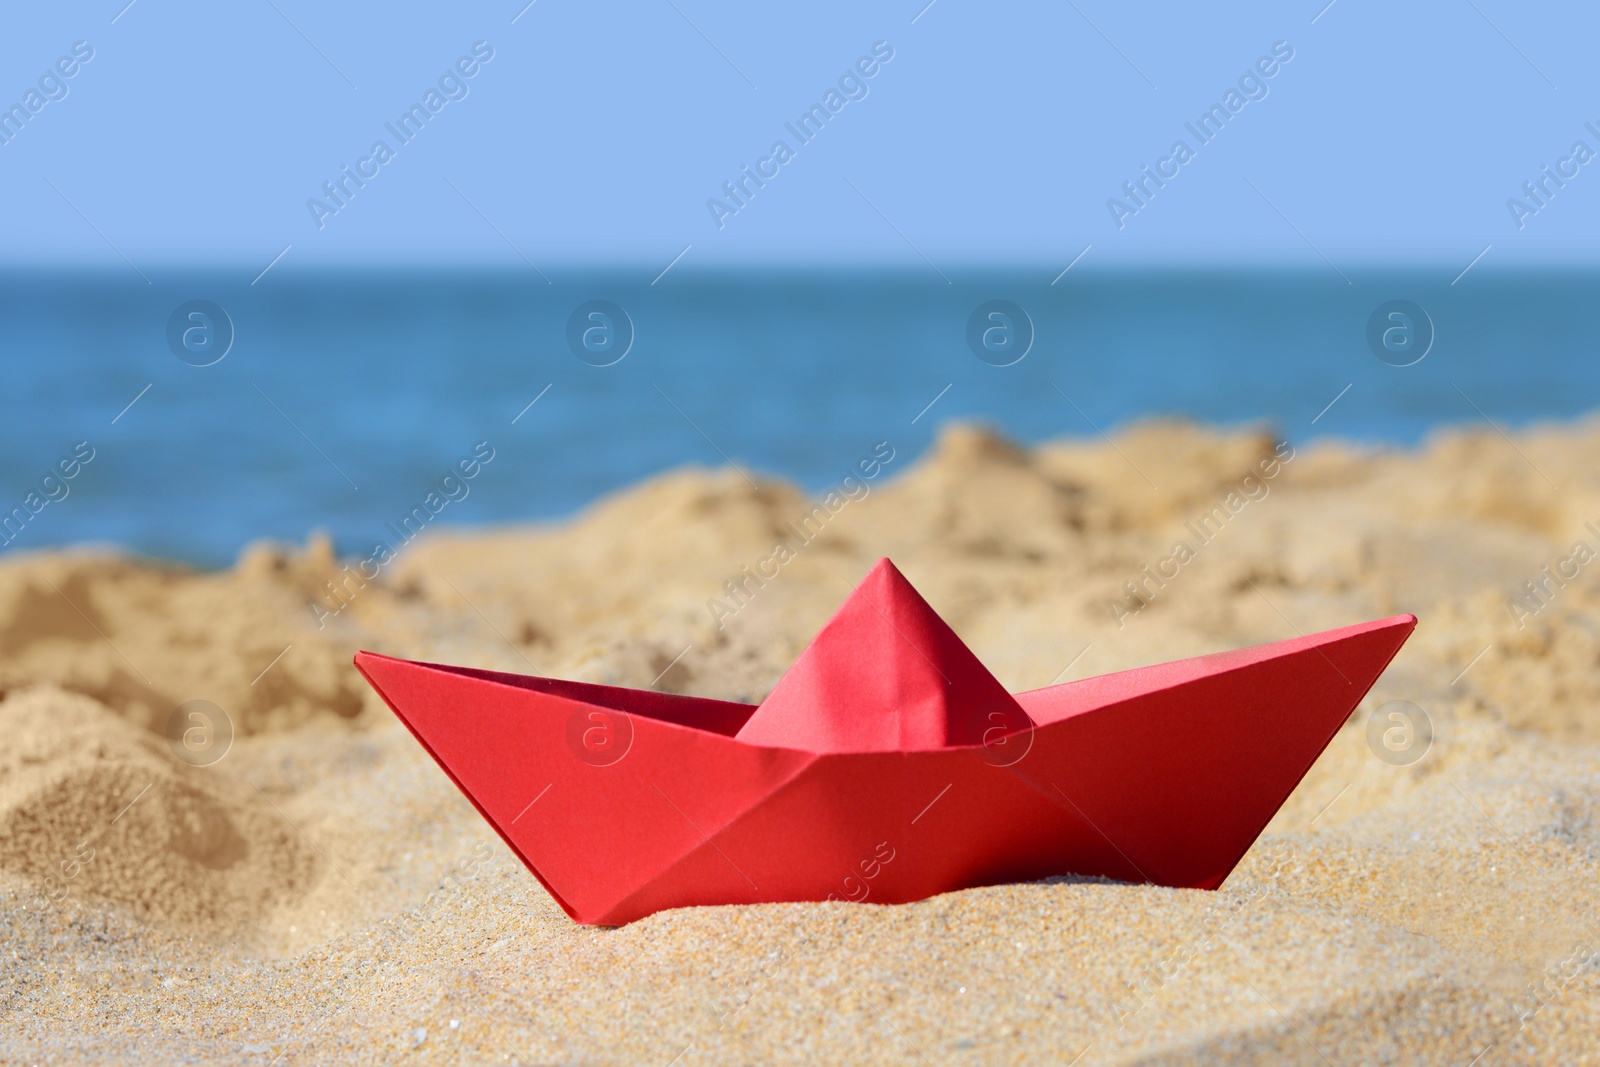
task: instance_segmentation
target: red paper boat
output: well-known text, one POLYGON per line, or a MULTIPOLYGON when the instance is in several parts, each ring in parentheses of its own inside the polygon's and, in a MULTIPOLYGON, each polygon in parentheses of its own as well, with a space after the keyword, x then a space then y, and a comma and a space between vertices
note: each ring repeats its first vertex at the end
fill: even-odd
POLYGON ((1010 696, 890 563, 881 560, 760 706, 358 654, 355 665, 568 914, 579 923, 617 925, 677 906, 839 899, 900 904, 963 888, 1073 874, 1210 890, 1221 884, 1409 636, 1416 617, 1404 615, 1277 643, 1138 669, 1010 696))

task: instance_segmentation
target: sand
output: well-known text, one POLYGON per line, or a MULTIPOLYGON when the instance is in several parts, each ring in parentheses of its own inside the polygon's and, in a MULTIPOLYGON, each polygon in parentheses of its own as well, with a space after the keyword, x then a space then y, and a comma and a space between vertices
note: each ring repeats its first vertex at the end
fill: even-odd
POLYGON ((953 1063, 1600 1064, 1600 563, 1575 558, 1578 541, 1600 554, 1600 421, 1502 436, 1492 431, 1443 433, 1413 452, 1302 444, 1262 479, 1272 437, 1153 422, 1103 440, 1020 448, 976 427, 948 426, 928 457, 897 456, 746 604, 724 591, 813 506, 792 486, 731 470, 678 470, 613 496, 562 524, 434 533, 403 548, 378 580, 357 588, 326 541, 249 547, 231 570, 207 574, 92 550, 5 556, 0 574, 0 1061, 7 1063, 953 1063), (1422 619, 1416 634, 1221 891, 1206 893, 1069 878, 953 893, 914 905, 777 905, 668 911, 620 929, 581 928, 566 918, 349 666, 353 650, 757 701, 872 563, 887 554, 1009 688, 1019 690, 1411 611, 1422 619), (1434 739, 1397 766, 1368 746, 1368 714, 1395 699, 1423 708, 1434 739), (172 711, 192 699, 220 708, 209 746, 184 747, 172 711), (1233 493, 1237 504, 1207 543, 1192 531, 1233 493), (1507 602, 1553 570, 1538 601, 1507 602), (1183 538, 1193 558, 1166 564, 1183 538))

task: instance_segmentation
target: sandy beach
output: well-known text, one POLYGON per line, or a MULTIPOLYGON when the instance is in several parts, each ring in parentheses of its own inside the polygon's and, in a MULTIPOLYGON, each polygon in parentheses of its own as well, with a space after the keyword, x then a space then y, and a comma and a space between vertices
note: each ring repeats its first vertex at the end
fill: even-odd
POLYGON ((369 546, 252 544, 229 570, 209 574, 96 548, 6 555, 0 567, 0 1056, 3 1063, 440 1064, 952 1063, 1600 1064, 1600 635, 1600 420, 1503 435, 1487 426, 1438 433, 1417 450, 1379 450, 1155 421, 1100 439, 1020 448, 976 426, 949 425, 922 459, 860 443, 879 471, 841 486, 814 532, 762 585, 731 593, 819 503, 791 486, 737 470, 679 469, 617 494, 560 524, 427 531, 366 580, 349 567, 369 546), (352 669, 355 651, 756 702, 761 699, 873 562, 888 555, 1005 685, 1015 691, 1412 612, 1419 629, 1224 886, 1213 893, 1068 878, 953 893, 913 905, 793 904, 671 910, 615 930, 573 924, 352 669), (1386 760, 1369 740, 1368 715, 1393 700, 1419 708, 1432 740, 1386 760), (195 700, 219 709, 207 757, 174 755, 174 711, 195 700))

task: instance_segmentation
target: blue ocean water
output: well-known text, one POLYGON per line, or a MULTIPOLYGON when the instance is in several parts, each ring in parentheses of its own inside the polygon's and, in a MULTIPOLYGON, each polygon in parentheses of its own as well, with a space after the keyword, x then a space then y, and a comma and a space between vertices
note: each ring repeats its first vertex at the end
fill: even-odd
POLYGON ((1519 426, 1600 406, 1593 309, 1600 273, 1474 270, 1452 285, 1453 271, 1358 272, 1330 270, 1072 271, 1053 284, 1051 271, 840 270, 699 272, 679 266, 653 285, 651 272, 535 272, 272 271, 253 285, 249 273, 26 272, 0 274, 0 514, 14 514, 2 552, 95 540, 204 566, 226 565, 244 543, 263 536, 296 541, 325 528, 344 552, 364 552, 434 491, 449 500, 435 521, 460 525, 560 516, 648 475, 685 463, 739 465, 817 489, 833 483, 878 441, 890 441, 904 470, 950 418, 981 420, 1024 442, 1108 432, 1141 416, 1177 414, 1216 424, 1270 423, 1296 442, 1324 435, 1408 445, 1442 424, 1519 426), (494 455, 469 481, 442 483, 481 443, 494 455), (1368 320, 1396 299, 1411 303, 1371 332, 1368 320), (1002 317, 969 321, 992 300, 1002 317), (82 441, 94 452, 91 462, 72 464, 82 441))

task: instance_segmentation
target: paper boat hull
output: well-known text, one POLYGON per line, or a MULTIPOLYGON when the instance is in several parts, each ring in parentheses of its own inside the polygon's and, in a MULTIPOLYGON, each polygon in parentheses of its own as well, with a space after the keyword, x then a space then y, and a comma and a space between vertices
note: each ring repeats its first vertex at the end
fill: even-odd
POLYGON ((1408 615, 1259 647, 1155 666, 1017 695, 1035 727, 980 745, 922 751, 825 754, 750 745, 733 737, 755 706, 414 662, 360 652, 356 666, 571 917, 582 923, 616 925, 676 906, 836 899, 902 904, 956 889, 1073 874, 1206 890, 1222 883, 1408 637, 1416 621, 1408 615))

